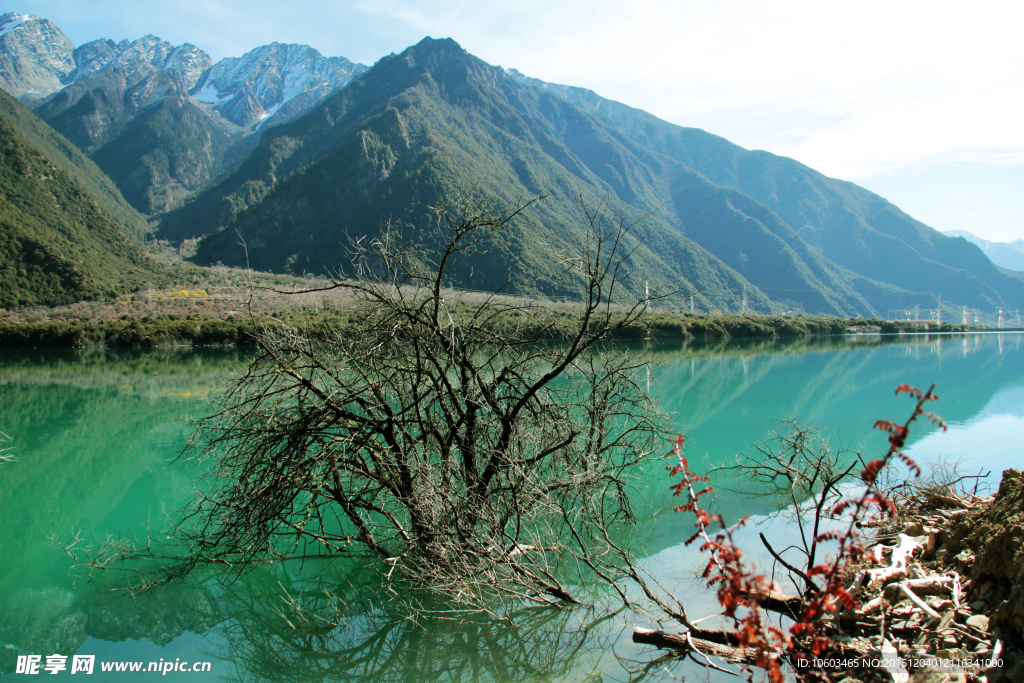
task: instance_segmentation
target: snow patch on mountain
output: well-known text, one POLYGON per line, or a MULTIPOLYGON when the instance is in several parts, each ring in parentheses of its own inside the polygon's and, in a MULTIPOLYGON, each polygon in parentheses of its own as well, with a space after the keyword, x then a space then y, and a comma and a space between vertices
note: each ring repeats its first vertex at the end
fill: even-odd
POLYGON ((368 69, 363 65, 354 63, 342 57, 325 57, 308 45, 272 43, 255 49, 238 58, 225 58, 211 68, 192 92, 193 97, 203 102, 219 105, 231 103, 220 108, 221 114, 238 125, 262 125, 290 102, 303 95, 309 95, 309 105, 297 108, 303 110, 343 87, 368 69), (241 106, 244 102, 256 106, 241 106))
POLYGON ((234 97, 234 93, 228 93, 222 96, 214 84, 207 82, 197 89, 192 95, 193 98, 201 102, 209 104, 218 104, 230 100, 234 97))
POLYGON ((46 19, 25 14, 7 13, 0 16, 0 86, 22 100, 37 102, 70 84, 94 77, 110 69, 118 69, 129 89, 150 79, 154 69, 178 72, 185 89, 213 115, 252 130, 276 122, 288 120, 302 114, 368 70, 367 66, 354 63, 342 57, 325 57, 308 45, 274 43, 256 48, 239 58, 226 58, 215 64, 202 49, 187 43, 176 46, 150 33, 134 41, 93 40, 77 47, 54 25, 46 19), (5 60, 18 68, 2 68, 5 60))
POLYGON ((32 18, 30 15, 12 13, 8 13, 0 16, 0 36, 10 32, 22 26, 26 21, 32 18))

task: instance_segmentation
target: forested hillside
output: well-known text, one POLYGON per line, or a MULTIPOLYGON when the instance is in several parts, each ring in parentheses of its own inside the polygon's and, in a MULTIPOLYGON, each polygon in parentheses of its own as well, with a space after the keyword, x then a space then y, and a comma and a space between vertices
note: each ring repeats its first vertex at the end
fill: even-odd
POLYGON ((69 173, 52 161, 19 133, 6 113, 0 113, 0 274, 0 307, 39 304, 52 304, 112 297, 140 287, 147 283, 163 284, 169 277, 142 250, 137 241, 86 192, 69 173))

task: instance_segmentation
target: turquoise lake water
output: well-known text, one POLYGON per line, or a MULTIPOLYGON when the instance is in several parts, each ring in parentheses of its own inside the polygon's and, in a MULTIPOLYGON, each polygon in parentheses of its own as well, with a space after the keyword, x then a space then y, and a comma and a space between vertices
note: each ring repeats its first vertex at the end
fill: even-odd
MULTIPOLYGON (((652 626, 643 615, 590 608, 523 614, 518 627, 483 619, 473 623, 416 623, 360 600, 358 585, 364 578, 355 567, 277 567, 257 570, 232 583, 195 580, 129 598, 70 571, 72 561, 50 538, 144 535, 191 498, 195 471, 174 460, 192 431, 188 421, 209 411, 207 400, 247 363, 245 351, 183 350, 145 353, 81 352, 4 352, 0 357, 0 427, 16 460, 0 467, 0 680, 31 680, 15 671, 18 656, 39 655, 43 676, 70 680, 74 654, 95 656, 95 671, 88 680, 325 681, 526 681, 635 680, 643 671, 685 673, 689 665, 654 661, 661 653, 629 642, 633 625, 652 626), (100 662, 210 662, 208 672, 103 672, 100 662), (288 599, 345 614, 341 625, 289 620, 288 599), (67 657, 65 670, 52 677, 42 669, 52 654, 67 657)), ((941 399, 933 406, 950 424, 945 433, 924 422, 913 429, 908 453, 920 462, 956 463, 962 473, 992 472, 986 483, 995 484, 1003 468, 1024 466, 1024 356, 1019 333, 993 333, 706 343, 670 341, 638 347, 651 358, 650 389, 673 419, 666 431, 684 433, 694 469, 726 464, 769 434, 785 416, 812 424, 836 442, 872 454, 884 451, 885 437, 870 428, 877 419, 904 420, 913 406, 909 398, 893 396, 897 384, 927 387, 934 381, 941 399)), ((692 523, 673 511, 665 470, 659 463, 639 476, 637 531, 651 570, 686 599, 692 617, 714 609, 711 599, 692 577, 700 556, 682 542, 692 534, 692 523)), ((782 521, 768 522, 777 500, 736 494, 744 482, 722 474, 715 482, 714 506, 729 520, 752 514, 754 520, 739 536, 757 556, 756 532, 782 538, 793 531, 782 521)))

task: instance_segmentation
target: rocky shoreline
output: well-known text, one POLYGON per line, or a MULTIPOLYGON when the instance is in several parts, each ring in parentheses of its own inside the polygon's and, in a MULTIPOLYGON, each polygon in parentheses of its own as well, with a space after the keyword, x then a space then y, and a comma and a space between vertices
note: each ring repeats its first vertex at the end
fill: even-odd
MULTIPOLYGON (((1005 470, 997 493, 987 498, 945 488, 929 488, 902 508, 894 519, 864 525, 874 530, 867 542, 870 558, 852 577, 847 588, 857 605, 834 618, 829 629, 833 647, 816 658, 795 655, 791 662, 798 680, 829 680, 845 683, 888 681, 895 683, 1024 683, 1024 474, 1018 470, 1005 470)), ((756 653, 739 649, 734 632, 700 629, 677 635, 646 629, 635 629, 633 640, 669 649, 688 650, 695 648, 731 661, 753 663, 756 653)), ((774 593, 761 601, 763 608, 795 616, 800 610, 801 598, 774 593)))
MULTIPOLYGON (((1024 683, 1024 477, 1018 469, 1005 471, 997 494, 986 498, 950 491, 926 491, 914 510, 901 516, 897 524, 880 527, 870 547, 876 566, 857 573, 848 590, 857 598, 858 608, 842 613, 834 640, 841 648, 862 653, 881 664, 872 668, 887 672, 895 683, 1024 683)), ((853 672, 841 679, 849 683, 870 678, 853 672)))

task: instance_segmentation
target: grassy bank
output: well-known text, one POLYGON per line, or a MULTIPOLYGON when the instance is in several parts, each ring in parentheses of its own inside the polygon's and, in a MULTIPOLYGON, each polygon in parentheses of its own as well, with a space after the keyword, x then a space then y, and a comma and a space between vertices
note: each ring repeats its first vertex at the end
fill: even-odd
MULTIPOLYGON (((308 326, 315 318, 307 311, 294 312, 255 320, 237 315, 221 318, 198 314, 184 316, 172 314, 136 317, 128 316, 113 320, 53 320, 42 322, 0 322, 0 348, 78 348, 100 346, 115 348, 151 348, 173 345, 252 345, 256 324, 308 326)), ((723 339, 732 338, 771 338, 791 336, 838 335, 850 333, 894 333, 923 330, 920 325, 874 319, 821 317, 694 314, 652 312, 643 317, 644 326, 624 329, 616 337, 624 339, 671 338, 723 339)), ((557 337, 559 329, 571 329, 578 317, 572 311, 558 311, 531 321, 539 327, 535 332, 542 337, 557 337)), ((339 330, 356 329, 362 317, 356 307, 350 310, 320 312, 315 314, 316 324, 339 330)), ((944 324, 939 328, 932 324, 930 331, 960 331, 964 327, 944 324)), ((527 321, 514 321, 518 326, 527 321)))

